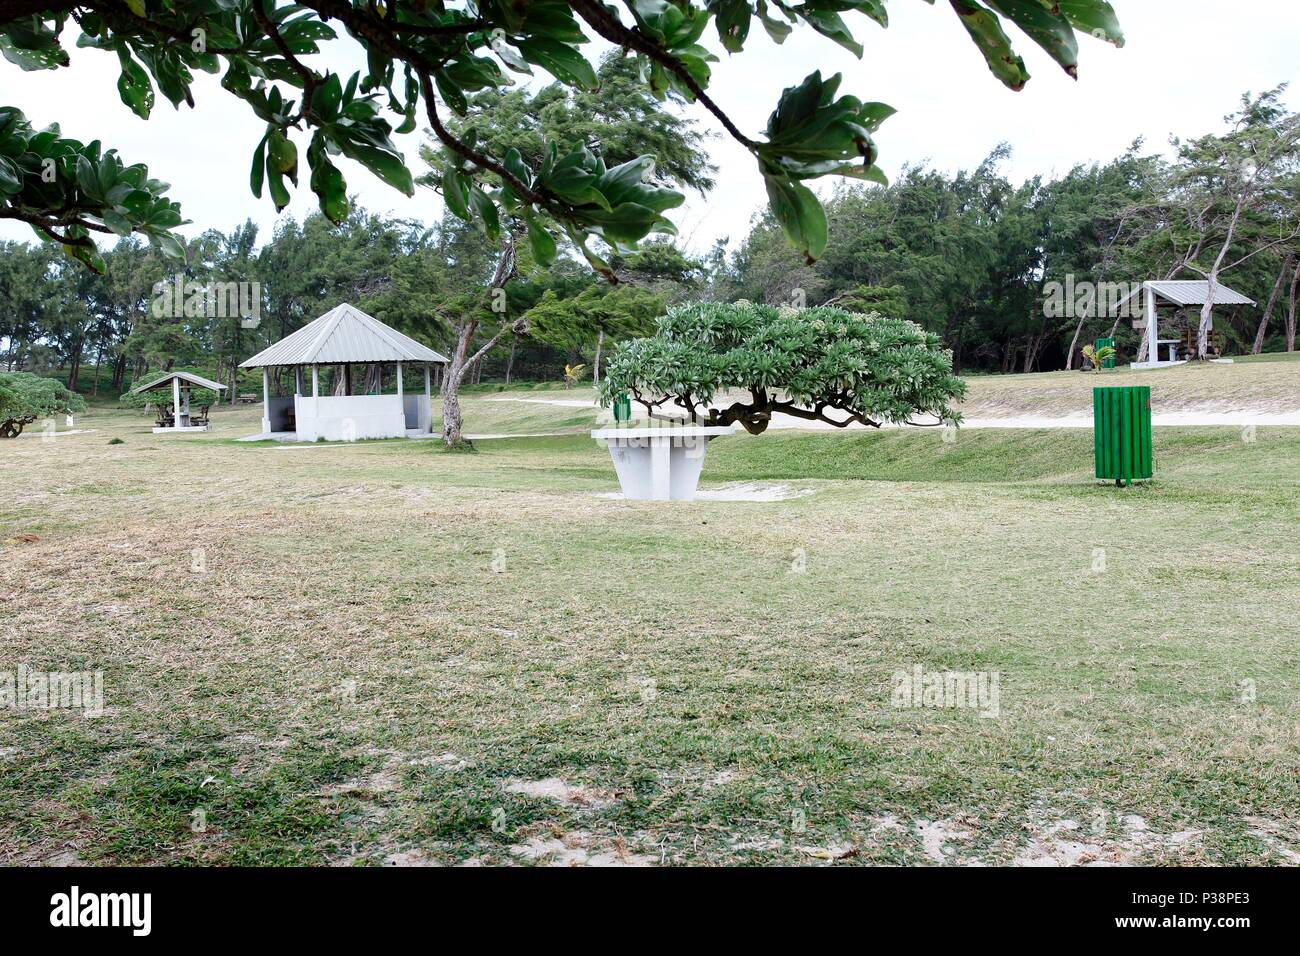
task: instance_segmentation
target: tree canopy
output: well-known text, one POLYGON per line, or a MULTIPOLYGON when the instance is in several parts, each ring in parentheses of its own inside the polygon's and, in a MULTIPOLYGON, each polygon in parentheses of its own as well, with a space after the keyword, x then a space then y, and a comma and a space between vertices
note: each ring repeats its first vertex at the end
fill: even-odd
POLYGON ((81 396, 70 391, 54 379, 25 372, 0 372, 0 438, 12 438, 20 434, 25 426, 37 420, 59 414, 69 414, 85 409, 85 402, 81 396))
POLYGON ((961 420, 951 403, 963 395, 966 386, 952 372, 952 354, 943 349, 938 336, 909 321, 853 313, 839 307, 783 308, 739 302, 731 304, 695 303, 674 308, 658 321, 654 335, 626 343, 610 357, 607 376, 598 392, 607 407, 619 393, 626 393, 655 416, 666 410, 683 410, 688 420, 712 426, 739 423, 750 433, 762 433, 777 412, 842 427, 855 422, 876 427, 884 423, 939 424, 961 420), (744 392, 741 400, 727 402, 727 392, 744 392))
MULTIPOLYGON (((812 30, 862 56, 863 49, 842 14, 859 13, 883 27, 889 24, 884 0, 709 0, 627 0, 616 6, 593 0, 495 0, 374 3, 358 0, 9 0, 0 4, 0 54, 25 71, 67 67, 66 30, 76 24, 78 45, 115 54, 121 66, 118 89, 124 105, 148 118, 159 93, 174 106, 194 104, 194 72, 220 74, 223 90, 241 100, 267 126, 252 152, 250 188, 283 210, 306 162, 308 184, 329 220, 342 223, 351 211, 344 176, 332 157, 347 155, 392 187, 411 196, 415 177, 391 138, 426 122, 446 151, 439 183, 450 210, 495 232, 504 213, 524 219, 536 259, 552 258, 558 237, 570 240, 597 269, 612 277, 608 257, 630 251, 648 233, 673 231, 665 214, 683 201, 679 191, 655 183, 650 152, 611 166, 573 129, 530 145, 479 136, 473 124, 452 122, 471 115, 473 94, 509 87, 510 73, 531 74, 536 67, 576 90, 595 91, 602 81, 584 48, 591 33, 627 53, 638 81, 655 96, 697 102, 755 159, 775 220, 807 259, 819 258, 827 244, 827 217, 806 182, 831 174, 882 183, 873 136, 894 109, 841 91, 841 77, 813 73, 784 90, 761 136, 743 133, 707 92, 716 58, 700 41, 711 26, 727 52, 741 54, 757 23, 779 44, 795 30, 812 30), (305 58, 345 39, 362 48, 367 66, 348 77, 319 69, 305 58)), ((0 118, 0 217, 22 220, 95 270, 102 267, 91 233, 140 234, 175 258, 184 252, 172 230, 182 223, 180 210, 142 163, 128 164, 100 142, 66 138, 55 124, 40 132, 17 110, 5 109, 0 118)), ((1079 67, 1076 30, 1120 45, 1123 39, 1113 8, 1103 0, 950 0, 951 8, 998 80, 1016 91, 1030 78, 1006 31, 1013 26, 1042 48, 1072 77, 1079 67)))

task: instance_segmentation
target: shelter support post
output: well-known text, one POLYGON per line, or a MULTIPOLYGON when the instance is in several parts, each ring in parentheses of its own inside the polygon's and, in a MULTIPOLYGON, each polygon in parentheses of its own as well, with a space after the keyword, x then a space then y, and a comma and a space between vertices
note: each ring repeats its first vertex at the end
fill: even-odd
POLYGON ((431 433, 432 429, 431 414, 431 370, 429 364, 425 362, 424 367, 424 400, 421 410, 420 420, 421 424, 421 431, 425 433, 431 433))
POLYGON ((268 370, 264 365, 262 374, 263 382, 263 409, 262 434, 268 434, 271 432, 271 424, 269 416, 269 374, 268 370))
POLYGON ((172 382, 173 400, 173 427, 179 428, 182 424, 181 413, 180 382, 179 378, 173 378, 172 382))
POLYGON ((319 397, 319 382, 318 365, 314 362, 311 367, 312 375, 312 397, 315 398, 319 397))
POLYGON ((1148 361, 1154 362, 1159 361, 1158 330, 1158 317, 1155 292, 1147 282, 1143 287, 1146 298, 1146 311, 1148 339, 1148 361))

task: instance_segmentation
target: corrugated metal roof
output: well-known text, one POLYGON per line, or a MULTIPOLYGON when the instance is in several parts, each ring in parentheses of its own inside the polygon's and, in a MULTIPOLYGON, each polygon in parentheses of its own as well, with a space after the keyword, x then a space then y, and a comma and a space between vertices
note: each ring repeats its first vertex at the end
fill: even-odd
POLYGON ((320 364, 412 362, 447 363, 446 357, 364 313, 347 303, 343 303, 280 341, 242 363, 240 368, 320 364))
MULTIPOLYGON (((1206 302, 1211 283, 1206 280, 1173 280, 1169 281, 1153 281, 1148 284, 1159 296, 1180 306, 1191 305, 1202 305, 1206 302)), ((1214 283, 1213 304, 1218 305, 1256 305, 1253 300, 1220 283, 1214 283)))
POLYGON ((184 383, 216 391, 225 390, 226 386, 214 381, 195 374, 181 371, 173 371, 132 389, 132 393, 139 393, 157 388, 166 383, 170 383, 174 379, 179 379, 184 383))

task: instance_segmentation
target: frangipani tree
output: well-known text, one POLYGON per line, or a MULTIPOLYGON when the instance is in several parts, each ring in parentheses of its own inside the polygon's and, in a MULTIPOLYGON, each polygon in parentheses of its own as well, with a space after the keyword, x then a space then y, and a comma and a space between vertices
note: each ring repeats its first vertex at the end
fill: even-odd
POLYGON ((67 389, 57 380, 24 372, 0 373, 0 438, 13 438, 18 436, 29 423, 58 414, 71 414, 85 409, 85 401, 80 395, 67 389))
MULTIPOLYGON (((583 49, 592 33, 633 57, 642 80, 655 95, 698 102, 753 156, 774 216, 806 257, 820 257, 827 240, 826 216, 806 182, 831 174, 882 182, 873 135, 894 109, 841 91, 841 77, 814 72, 784 91, 762 134, 742 131, 708 92, 716 57, 699 41, 711 27, 729 54, 742 53, 757 23, 779 44, 795 29, 810 29, 862 56, 863 49, 842 14, 858 14, 887 26, 886 0, 624 0, 614 5, 595 0, 390 0, 301 0, 3 0, 0 4, 0 54, 21 69, 39 72, 68 66, 67 31, 76 25, 76 45, 105 51, 120 61, 119 93, 126 106, 143 119, 152 115, 158 91, 174 106, 195 106, 194 73, 220 74, 223 90, 243 101, 266 128, 251 152, 250 189, 283 210, 303 171, 327 218, 340 223, 349 212, 346 182, 335 156, 348 156, 409 197, 415 184, 407 162, 390 137, 426 123, 448 153, 440 183, 449 209, 494 233, 506 217, 523 219, 537 261, 548 261, 564 237, 612 280, 606 256, 629 249, 649 233, 673 229, 664 214, 682 201, 681 193, 649 182, 652 162, 648 155, 609 168, 586 142, 548 142, 537 158, 526 159, 518 148, 455 133, 448 114, 468 114, 474 92, 510 85, 510 75, 540 70, 573 87, 595 89, 598 73, 583 49), (308 58, 347 39, 364 53, 366 68, 344 78, 308 58)), ((91 233, 143 234, 174 256, 182 252, 168 231, 180 224, 180 214, 142 165, 126 166, 98 143, 64 139, 54 125, 37 134, 15 110, 0 111, 0 218, 19 219, 93 268, 100 268, 91 233)), ((1004 27, 1017 27, 1074 77, 1077 71, 1077 30, 1119 44, 1123 34, 1107 0, 948 0, 997 79, 1014 90, 1030 78, 1004 27)))
POLYGON ((684 417, 695 423, 711 426, 739 423, 751 434, 763 433, 776 413, 842 427, 855 423, 876 427, 885 423, 935 425, 961 421, 951 404, 965 393, 965 384, 952 373, 952 353, 942 348, 938 337, 912 322, 850 312, 839 307, 782 308, 739 302, 733 304, 696 303, 674 308, 659 320, 655 335, 627 343, 610 357, 607 375, 597 393, 606 407, 622 392, 645 407, 652 417, 684 417), (745 392, 740 401, 726 401, 726 392, 745 392))

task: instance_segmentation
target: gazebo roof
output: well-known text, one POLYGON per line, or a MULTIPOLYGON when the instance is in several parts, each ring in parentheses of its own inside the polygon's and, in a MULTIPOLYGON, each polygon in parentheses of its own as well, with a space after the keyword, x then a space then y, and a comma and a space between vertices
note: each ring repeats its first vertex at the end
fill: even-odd
MULTIPOLYGON (((1210 291, 1211 283, 1207 280, 1167 280, 1146 282, 1142 285, 1149 289, 1162 299, 1179 306, 1202 305, 1206 302, 1210 291)), ((1255 305, 1255 301, 1221 283, 1214 283, 1213 304, 1218 305, 1255 305)), ((1128 299, 1132 298, 1138 293, 1134 292, 1128 299)))
POLYGON ((133 388, 131 393, 137 393, 157 389, 170 384, 173 379, 178 379, 184 384, 208 389, 216 391, 225 390, 226 386, 214 381, 192 373, 181 371, 171 371, 160 377, 133 388))
POLYGON ((285 338, 242 363, 240 368, 324 364, 415 362, 420 363, 447 363, 446 357, 344 302, 285 338))

